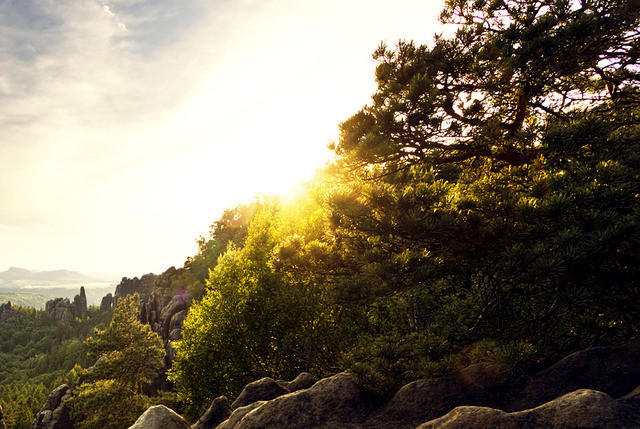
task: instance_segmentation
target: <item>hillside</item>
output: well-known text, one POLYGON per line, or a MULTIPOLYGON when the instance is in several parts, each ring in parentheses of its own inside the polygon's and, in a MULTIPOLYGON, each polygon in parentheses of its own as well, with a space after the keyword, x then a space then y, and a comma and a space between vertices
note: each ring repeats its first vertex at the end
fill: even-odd
POLYGON ((34 271, 22 268, 10 267, 9 269, 0 273, 0 288, 14 286, 35 285, 70 284, 71 283, 96 283, 106 280, 96 278, 73 271, 63 269, 48 271, 34 271))

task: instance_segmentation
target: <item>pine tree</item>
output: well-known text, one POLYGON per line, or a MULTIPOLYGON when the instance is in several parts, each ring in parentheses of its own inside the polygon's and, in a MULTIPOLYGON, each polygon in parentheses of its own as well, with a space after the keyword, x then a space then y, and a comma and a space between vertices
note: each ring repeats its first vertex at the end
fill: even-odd
POLYGON ((94 370, 86 374, 86 380, 75 392, 69 403, 76 428, 82 429, 103 428, 120 429, 128 427, 144 410, 149 405, 148 398, 141 394, 142 383, 149 381, 150 374, 162 366, 164 354, 163 344, 159 336, 151 331, 150 327, 139 322, 137 318, 139 309, 139 297, 137 294, 126 298, 119 303, 114 313, 113 320, 105 330, 96 330, 93 336, 88 338, 86 344, 90 356, 97 359, 94 370))

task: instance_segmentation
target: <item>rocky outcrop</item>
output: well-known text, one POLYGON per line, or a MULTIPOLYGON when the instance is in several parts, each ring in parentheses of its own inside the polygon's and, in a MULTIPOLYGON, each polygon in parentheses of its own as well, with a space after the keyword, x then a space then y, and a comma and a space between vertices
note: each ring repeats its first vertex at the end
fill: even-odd
POLYGON ((43 408, 36 415, 33 423, 30 429, 73 429, 73 425, 71 421, 68 408, 65 401, 71 397, 71 393, 69 388, 65 383, 51 392, 43 408))
POLYGON ((116 306, 118 301, 125 298, 126 296, 138 293, 142 302, 146 302, 154 288, 158 276, 151 273, 143 275, 141 278, 135 277, 130 279, 126 277, 122 278, 121 282, 116 287, 113 299, 113 305, 116 306))
POLYGON ((75 296, 72 303, 68 298, 56 298, 46 302, 45 307, 46 312, 59 324, 67 324, 76 317, 81 318, 87 314, 87 300, 84 287, 80 287, 80 293, 75 296))
POLYGON ((385 428, 404 429, 414 428, 419 424, 438 418, 459 406, 480 406, 503 410, 508 412, 530 409, 579 389, 589 389, 603 392, 614 398, 619 398, 628 393, 640 384, 640 335, 618 346, 593 348, 577 352, 563 359, 549 368, 529 376, 515 377, 497 385, 490 383, 486 386, 479 385, 477 377, 471 379, 468 375, 477 371, 462 370, 457 374, 435 379, 415 381, 401 388, 392 399, 368 419, 366 427, 381 429, 385 428))
MULTIPOLYGON (((572 428, 640 428, 640 336, 617 346, 593 348, 572 354, 549 368, 531 375, 508 379, 503 371, 492 366, 475 365, 450 376, 413 382, 401 388, 392 399, 386 402, 362 388, 345 372, 316 382, 309 374, 303 373, 291 382, 277 381, 267 378, 248 384, 231 408, 235 411, 215 429, 301 428, 418 429, 495 428, 502 429, 531 428, 567 429, 572 428)), ((196 429, 209 429, 203 416, 196 429)))
POLYGON ((289 392, 294 392, 300 390, 309 388, 313 386, 318 380, 312 375, 306 372, 302 372, 293 380, 289 382, 280 380, 277 381, 278 384, 289 392))
POLYGON ((74 308, 68 298, 56 298, 46 302, 45 309, 48 314, 59 324, 68 324, 74 317, 73 312, 74 308))
POLYGON ((640 420, 635 412, 628 406, 620 403, 607 394, 592 390, 582 389, 570 393, 535 408, 517 412, 507 413, 503 411, 491 408, 472 406, 458 407, 444 416, 419 426, 418 429, 464 429, 468 428, 481 429, 529 429, 542 428, 565 429, 579 428, 584 429, 624 429, 640 427, 640 420))
POLYGON ((190 428, 193 429, 214 429, 221 423, 226 420, 231 416, 232 410, 227 398, 224 395, 215 399, 204 415, 190 428))
POLYGON ((169 390, 170 386, 165 373, 171 367, 176 351, 171 342, 182 338, 182 325, 186 317, 190 299, 185 287, 175 288, 179 283, 183 270, 172 267, 159 275, 148 273, 139 278, 130 279, 125 277, 117 286, 112 298, 109 294, 103 298, 101 308, 116 308, 118 301, 137 293, 140 297, 139 319, 142 323, 150 325, 151 329, 162 338, 165 349, 165 358, 164 367, 157 371, 149 385, 144 387, 144 392, 152 395, 161 390, 169 390))
POLYGON ((251 383, 246 386, 236 400, 232 403, 231 408, 235 410, 236 409, 258 401, 265 401, 273 399, 290 392, 269 377, 266 377, 251 383))
POLYGON ((258 401, 246 406, 238 408, 234 410, 228 419, 224 421, 218 426, 214 429, 234 429, 243 418, 252 411, 260 407, 266 403, 265 401, 258 401))
POLYGON ((345 373, 342 373, 319 381, 310 388, 287 394, 266 402, 248 413, 232 428, 234 429, 283 428, 295 429, 318 428, 353 428, 360 427, 364 420, 379 404, 379 398, 364 389, 345 373))
POLYGON ((189 429, 190 427, 184 419, 172 410, 162 405, 157 405, 147 409, 129 429, 189 429))
POLYGON ((18 328, 22 320, 20 313, 14 308, 9 300, 6 304, 0 304, 0 327, 11 328, 18 328))
POLYGON ((73 305, 73 312, 75 317, 84 317, 87 313, 87 299, 84 286, 81 286, 80 293, 74 296, 73 305))
POLYGON ((108 293, 107 295, 102 298, 100 306, 100 311, 103 312, 111 310, 113 307, 113 297, 111 293, 108 293))
POLYGON ((605 392, 613 397, 618 398, 628 393, 640 384, 640 335, 619 345, 608 347, 597 347, 588 349, 571 354, 549 368, 524 378, 521 385, 523 390, 515 389, 511 410, 531 408, 574 390, 585 388, 605 392))

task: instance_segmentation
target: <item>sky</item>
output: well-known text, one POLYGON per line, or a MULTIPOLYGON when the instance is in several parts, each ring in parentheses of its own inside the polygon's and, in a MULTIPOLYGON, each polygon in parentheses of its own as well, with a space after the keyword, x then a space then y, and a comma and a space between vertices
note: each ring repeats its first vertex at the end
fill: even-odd
POLYGON ((131 277, 179 266, 197 251, 196 238, 205 233, 225 208, 249 201, 258 193, 280 193, 311 175, 332 156, 326 145, 338 138, 338 125, 368 103, 375 89, 373 51, 383 41, 392 46, 404 38, 427 44, 440 29, 437 18, 443 2, 426 0, 223 0, 0 0, 0 272, 12 266, 43 270, 69 269, 87 273, 109 273, 131 277))

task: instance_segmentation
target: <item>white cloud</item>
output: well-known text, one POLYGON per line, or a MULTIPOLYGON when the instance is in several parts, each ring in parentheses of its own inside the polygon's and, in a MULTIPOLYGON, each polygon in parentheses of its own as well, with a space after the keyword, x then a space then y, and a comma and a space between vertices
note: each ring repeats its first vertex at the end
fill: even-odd
POLYGON ((373 89, 371 52, 383 38, 392 42, 402 37, 426 40, 434 30, 430 25, 438 8, 417 0, 399 0, 391 6, 387 1, 311 2, 288 0, 238 0, 233 2, 114 0, 59 1, 25 0, 0 4, 0 124, 4 134, 0 146, 0 218, 0 265, 24 265, 33 268, 75 268, 87 271, 131 270, 130 275, 161 270, 172 264, 179 264, 195 250, 194 239, 203 233, 221 209, 261 190, 285 187, 284 171, 299 178, 327 157, 324 147, 336 134, 337 124, 366 102, 373 89))

